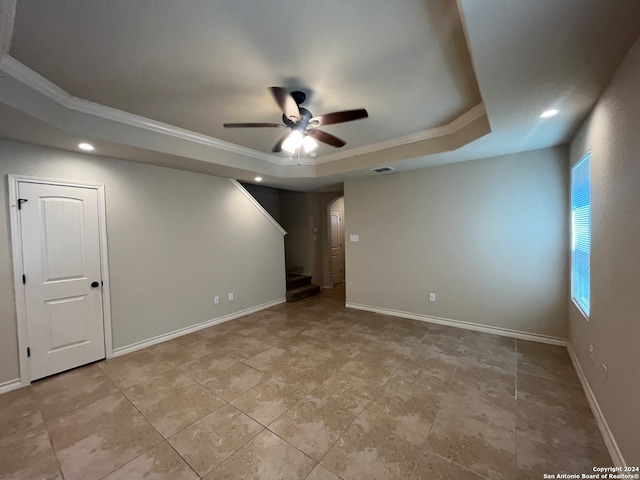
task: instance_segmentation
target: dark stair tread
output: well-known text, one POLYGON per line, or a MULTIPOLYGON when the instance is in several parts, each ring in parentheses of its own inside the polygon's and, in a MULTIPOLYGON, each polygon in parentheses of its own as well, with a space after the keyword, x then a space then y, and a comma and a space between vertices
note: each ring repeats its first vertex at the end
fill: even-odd
POLYGON ((309 275, 299 274, 287 273, 286 280, 287 290, 291 290, 307 285, 311 284, 312 277, 309 275))
POLYGON ((318 294, 320 290, 320 286, 315 284, 309 284, 296 288, 287 290, 286 295, 287 302, 291 302, 299 300, 318 294))

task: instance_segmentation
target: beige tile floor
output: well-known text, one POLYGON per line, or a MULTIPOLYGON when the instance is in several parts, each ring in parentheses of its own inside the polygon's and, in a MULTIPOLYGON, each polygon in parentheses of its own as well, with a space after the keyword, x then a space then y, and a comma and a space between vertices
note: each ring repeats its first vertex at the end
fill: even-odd
POLYGON ((0 479, 101 479, 310 479, 542 479, 544 473, 589 473, 592 465, 612 464, 565 349, 343 308, 344 289, 336 289, 297 303, 285 304, 121 357, 70 371, 0 396, 0 479))

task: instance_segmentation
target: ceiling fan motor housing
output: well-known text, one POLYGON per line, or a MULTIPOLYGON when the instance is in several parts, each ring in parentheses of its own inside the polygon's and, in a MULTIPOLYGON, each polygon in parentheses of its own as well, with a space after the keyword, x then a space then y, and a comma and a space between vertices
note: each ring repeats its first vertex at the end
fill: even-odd
POLYGON ((294 91, 290 93, 290 94, 298 106, 305 102, 306 98, 306 94, 304 92, 300 91, 294 91))
POLYGON ((312 117, 313 117, 312 113, 308 110, 302 107, 299 108, 300 113, 300 117, 299 117, 298 121, 294 121, 288 118, 283 114, 282 118, 285 125, 292 128, 298 126, 302 128, 300 129, 306 130, 312 117))

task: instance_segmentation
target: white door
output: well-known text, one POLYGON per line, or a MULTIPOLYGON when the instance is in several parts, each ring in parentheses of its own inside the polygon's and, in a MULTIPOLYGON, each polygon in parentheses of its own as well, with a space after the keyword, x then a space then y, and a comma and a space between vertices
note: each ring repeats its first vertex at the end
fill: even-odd
POLYGON ((334 285, 344 281, 343 260, 342 262, 343 252, 342 215, 340 210, 332 210, 330 212, 330 217, 331 223, 330 227, 331 241, 331 255, 332 277, 332 284, 334 285))
POLYGON ((18 195, 21 200, 19 213, 21 230, 26 311, 31 381, 104 358, 105 351, 100 253, 98 203, 98 189, 19 181, 18 186, 18 195))

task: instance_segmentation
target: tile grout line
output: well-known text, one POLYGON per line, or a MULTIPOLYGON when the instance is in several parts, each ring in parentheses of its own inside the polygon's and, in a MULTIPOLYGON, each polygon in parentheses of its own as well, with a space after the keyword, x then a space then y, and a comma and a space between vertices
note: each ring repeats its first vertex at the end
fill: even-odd
MULTIPOLYGON (((161 439, 162 440, 150 447, 149 449, 145 450, 138 455, 121 465, 117 467, 110 472, 102 478, 107 476, 126 465, 140 456, 154 448, 164 442, 169 443, 167 439, 162 435, 140 410, 126 395, 114 381, 115 385, 124 399, 139 413, 153 430, 160 436, 161 439)), ((191 469, 191 467, 185 459, 183 459, 187 464, 191 469)), ((152 352, 148 352, 150 353, 155 357, 152 352)), ((179 457, 182 458, 182 456, 179 457)))
MULTIPOLYGON (((435 416, 425 440, 421 448, 421 452, 412 472, 412 479, 415 474, 419 460, 426 454, 432 454, 458 467, 468 471, 482 478, 488 479, 486 476, 442 456, 432 451, 428 448, 429 444, 429 439, 435 425, 438 414, 444 409, 448 409, 448 408, 438 403, 438 412, 435 416)), ((469 336, 463 346, 465 348, 458 354, 458 361, 450 378, 447 382, 447 386, 443 391, 447 390, 449 386, 453 381, 460 365, 459 364, 460 360, 465 357, 465 353, 468 349, 468 344, 472 336, 469 336)), ((451 411, 457 413, 456 411, 449 409, 451 411)))
MULTIPOLYGON (((250 438, 244 443, 236 449, 227 457, 212 468, 204 473, 201 477, 202 479, 211 473, 236 454, 240 450, 244 447, 259 435, 267 429, 263 427, 262 429, 250 438)), ((258 425, 262 426, 261 424, 258 425)), ((185 461, 186 463, 186 458, 185 461)))
MULTIPOLYGON (((61 463, 56 450, 53 444, 53 440, 52 440, 47 423, 43 417, 43 422, 51 450, 58 466, 59 471, 61 476, 62 476, 63 480, 65 479, 65 476, 62 468, 61 463)), ((42 417, 42 413, 40 409, 40 413, 42 417)))
MULTIPOLYGON (((356 415, 356 419, 344 430, 343 431, 336 441, 341 437, 348 428, 350 428, 350 427, 360 415, 364 410, 364 408, 357 417, 356 415)), ((389 380, 399 369, 401 367, 397 367, 393 372, 389 378, 387 378, 387 379, 382 386, 383 387, 389 380)), ((418 343, 421 343, 423 339, 427 336, 428 332, 428 330, 421 338, 418 343)), ((458 363, 462 356, 464 352, 461 352, 458 358, 458 363)), ((408 360, 408 358, 406 356, 403 360, 403 362, 409 361, 408 360)), ((286 411, 279 417, 278 418, 282 417, 288 411, 292 409, 290 409, 286 411)), ((453 374, 452 376, 447 383, 449 385, 452 380, 450 379, 453 378, 453 374)), ((454 370, 454 375, 456 370, 457 372, 458 365, 456 365, 456 367, 454 370)), ((465 345, 468 343, 469 339, 469 337, 467 337, 467 342, 466 340, 465 345)), ((357 358, 358 355, 363 352, 359 352, 354 358, 357 358)), ((335 445, 335 441, 329 449, 329 450, 335 445)), ((303 392, 306 394, 311 394, 311 392, 303 392)), ((433 422, 430 428, 430 429, 433 428, 433 422)), ((256 368, 249 365, 248 365, 249 367, 254 368, 256 368)), ((423 443, 423 447, 425 443, 426 445, 426 439, 425 442, 423 443)), ((380 335, 376 338, 380 339, 380 335)), ((274 423, 277 419, 272 422, 270 423, 274 423)), ((295 405, 292 407, 290 408, 295 408, 295 405)), ((323 459, 326 454, 326 452, 324 456, 323 454, 323 459)), ((205 388, 207 388, 203 386, 205 385, 201 385, 205 388)), ((298 403, 300 403, 301 399, 298 403)), ((276 433, 274 432, 273 432, 274 434, 276 433)), ((265 372, 260 372, 263 373, 265 372)), ((280 380, 282 379, 277 379, 280 380)), ((240 361, 242 361, 241 359, 240 361)), ((260 371, 259 369, 258 371, 260 371)), ((273 378, 275 378, 274 376, 273 378)), ((198 383, 200 383, 199 381, 198 383)), ((271 431, 270 429, 269 431, 271 431)))
MULTIPOLYGON (((146 418, 132 403, 129 399, 115 382, 101 367, 100 369, 122 396, 124 398, 138 411, 158 434, 163 438, 164 438, 146 418)), ((102 479, 119 469, 123 467, 143 454, 149 450, 146 450, 138 455, 121 465, 112 470, 100 478, 102 479)), ((153 448, 155 448, 156 444, 149 449, 153 448)))
MULTIPOLYGON (((359 412, 349 426, 345 428, 327 450, 318 463, 330 471, 335 474, 331 469, 320 463, 337 443, 351 427, 364 412, 368 406, 377 400, 373 397, 369 403, 359 412)), ((400 369, 400 366, 396 368, 380 387, 380 389, 384 389, 384 387, 398 370, 400 369)), ((418 343, 420 343, 426 336, 429 330, 427 330, 418 343)), ((354 359, 358 357, 362 352, 360 352, 354 359)), ((403 361, 403 363, 407 361, 406 357, 403 361)), ((379 341, 380 336, 376 337, 379 341)), ((382 334, 386 333, 386 331, 382 334)), ((414 467, 415 470, 415 464, 414 467)))
POLYGON ((277 433, 267 427, 265 427, 263 431, 267 431, 275 436, 279 439, 299 452, 314 462, 315 464, 307 476, 311 474, 311 473, 316 466, 320 464, 319 461, 315 460, 315 459, 294 445, 289 442, 289 441, 282 437, 277 433))
MULTIPOLYGON (((53 443, 49 430, 49 426, 48 423, 52 421, 69 415, 79 410, 105 398, 115 392, 106 395, 101 398, 88 402, 69 411, 63 414, 48 420, 45 419, 42 413, 42 406, 38 394, 34 392, 33 394, 38 400, 40 414, 43 418, 43 422, 52 451, 57 462, 60 473, 64 480, 65 477, 58 454, 53 443)), ((119 391, 118 387, 108 375, 97 365, 98 369, 106 379, 109 382, 119 391)))
MULTIPOLYGON (((132 405, 135 410, 142 415, 145 420, 160 437, 165 441, 164 437, 157 430, 131 401, 124 393, 111 377, 98 365, 97 367, 107 380, 117 391, 108 394, 102 397, 75 408, 57 417, 50 419, 50 421, 65 417, 74 413, 75 412, 92 404, 102 400, 113 394, 118 393, 128 402, 132 405)), ((161 441, 141 453, 123 464, 118 466, 114 469, 99 478, 102 479, 126 465, 148 451, 163 442, 161 441)), ((62 470, 59 458, 53 444, 48 428, 46 419, 44 422, 52 449, 60 470, 61 475, 64 477, 64 473, 62 470)))
MULTIPOLYGON (((172 450, 174 450, 181 460, 195 473, 197 477, 202 478, 195 470, 191 464, 174 448, 169 439, 165 437, 136 405, 131 401, 120 387, 104 372, 105 376, 109 378, 121 394, 146 421, 162 439, 162 440, 155 445, 141 453, 129 461, 108 473, 105 477, 116 471, 162 443, 166 442, 172 450)), ((224 399, 220 399, 225 403, 218 407, 173 434, 173 436, 184 430, 211 413, 226 405, 227 403, 224 399)), ((163 363, 170 363, 157 357, 154 353, 147 349, 146 350, 152 355, 163 363)), ((199 382, 185 374, 189 378, 200 385, 199 382)), ((164 400, 160 400, 151 405, 152 406, 164 400)), ((216 395, 211 392, 216 398, 221 398, 216 395)), ((168 397, 169 398, 178 394, 177 393, 168 397)), ((202 384, 201 387, 206 388, 202 384)), ((178 366, 174 369, 177 370, 178 366)))
MULTIPOLYGON (((198 477, 203 478, 208 475, 230 458, 238 451, 264 431, 267 428, 255 419, 238 408, 234 405, 212 392, 204 385, 202 383, 188 375, 186 372, 181 372, 186 376, 204 388, 215 397, 221 399, 224 403, 210 412, 197 419, 193 422, 171 435, 172 437, 187 429, 207 416, 225 406, 228 405, 248 417, 262 427, 262 429, 235 450, 227 457, 211 469, 200 476, 193 466, 174 448, 169 439, 164 437, 147 418, 135 405, 133 405, 139 412, 151 425, 160 435, 166 443, 170 446, 198 477)), ((242 363, 240 360, 235 363, 242 363)), ((234 365, 230 365, 229 369, 234 365)), ((127 396, 123 393, 122 393, 125 397, 127 396)))
POLYGON ((428 453, 433 455, 437 457, 441 460, 456 466, 457 467, 467 471, 477 476, 482 479, 488 480, 492 480, 485 475, 478 472, 462 465, 439 454, 435 452, 428 450, 428 453))
MULTIPOLYGON (((349 425, 340 432, 336 439, 332 442, 330 446, 317 463, 319 465, 321 465, 328 470, 333 473, 341 479, 343 478, 332 470, 326 466, 320 463, 332 449, 336 444, 354 424, 360 416, 365 410, 369 404, 375 401, 373 398, 355 417, 349 425)), ((384 383, 379 387, 383 389, 386 384, 393 375, 400 367, 397 367, 394 371, 384 383)), ((353 361, 364 352, 361 351, 349 361, 353 361)), ((379 340, 381 335, 377 335, 375 339, 379 340)), ((370 342, 368 346, 375 341, 370 342)), ((386 333, 387 329, 382 335, 386 333)))
MULTIPOLYGON (((235 455, 243 448, 266 430, 268 431, 315 463, 308 475, 319 465, 332 471, 320 463, 326 456, 328 452, 334 448, 336 444, 363 414, 372 403, 380 401, 380 394, 378 391, 372 398, 347 426, 340 433, 319 461, 317 461, 304 452, 303 452, 273 431, 267 425, 263 425, 251 416, 240 409, 205 386, 203 382, 199 382, 187 374, 179 370, 179 367, 173 368, 180 374, 191 380, 196 384, 205 389, 214 397, 219 399, 224 403, 204 416, 208 415, 225 406, 229 405, 253 420, 260 425, 262 429, 236 449, 223 460, 202 476, 208 475, 235 455)), ((458 466, 467 471, 477 473, 467 467, 460 465, 429 450, 429 439, 433 431, 438 415, 446 408, 441 402, 440 398, 442 394, 450 389, 457 373, 463 368, 462 361, 465 357, 465 353, 469 351, 469 344, 472 336, 467 336, 463 350, 457 354, 456 362, 451 374, 447 379, 444 387, 438 398, 437 408, 434 414, 433 420, 430 425, 424 441, 420 447, 420 452, 414 461, 411 471, 412 476, 415 474, 417 466, 421 458, 425 455, 432 454, 451 464, 458 466)), ((162 441, 148 449, 105 475, 107 476, 135 460, 145 453, 156 447, 165 441, 189 467, 193 471, 193 467, 186 460, 156 428, 142 412, 124 392, 104 370, 98 366, 99 370, 109 382, 115 386, 116 391, 104 396, 101 398, 77 407, 61 416, 61 418, 100 400, 108 396, 119 392, 151 426, 161 437, 162 441)), ((301 392, 302 396, 295 405, 286 410, 270 423, 270 425, 289 412, 294 408, 308 395, 314 396, 313 391, 322 385, 332 377, 330 377, 314 387, 309 393, 285 381, 264 372, 251 365, 244 363, 250 357, 244 358, 236 358, 234 355, 235 365, 240 363, 259 372, 267 377, 283 383, 289 387, 301 392)), ((376 339, 367 343, 363 349, 358 350, 357 354, 352 358, 344 358, 340 363, 340 368, 363 354, 376 342, 380 340, 385 340, 385 335, 389 334, 393 329, 393 325, 387 325, 384 331, 375 334, 360 332, 364 335, 369 335, 376 339)), ((415 344, 410 350, 411 353, 405 356, 394 352, 393 348, 387 350, 397 356, 401 361, 400 363, 382 383, 380 387, 383 390, 389 382, 405 364, 411 362, 412 355, 418 347, 415 344)), ((519 376, 520 364, 518 355, 519 341, 515 341, 515 348, 516 357, 513 365, 514 379, 515 383, 514 388, 514 398, 516 401, 516 410, 519 393, 519 376)), ((517 474, 518 460, 518 451, 520 446, 518 440, 518 434, 517 409, 516 412, 516 423, 514 432, 515 438, 514 449, 515 447, 514 464, 514 470, 517 474)), ((64 477, 58 456, 53 447, 53 442, 49 433, 48 424, 45 420, 44 424, 48 435, 49 442, 57 461, 60 474, 64 477)), ((419 345, 427 338, 432 329, 428 329, 422 336, 418 342, 419 345)), ((397 343, 401 348, 404 342, 401 338, 396 338, 388 341, 397 343)), ((571 414, 580 415, 577 411, 568 411, 562 407, 558 407, 563 411, 571 414)), ((165 363, 165 361, 149 350, 145 349, 155 358, 165 363)), ((315 319, 316 314, 314 310, 314 320, 309 324, 308 328, 312 328, 317 322, 315 319)), ((259 334, 252 334, 250 335, 243 335, 247 338, 259 338, 259 334)), ((236 398, 257 387, 262 384, 259 383, 236 397, 236 398)), ((537 378, 553 382, 555 380, 533 375, 537 378)), ((202 417, 179 431, 182 431, 197 422, 203 418, 202 417)), ((305 312, 301 310, 295 314, 301 318, 305 312)), ((416 395, 408 395, 408 397, 415 399, 420 397, 416 395)), ((553 450, 564 451, 554 446, 552 446, 553 450)), ((231 335, 242 335, 240 332, 236 332, 231 335)), ((321 400, 329 405, 331 405, 330 401, 321 400)), ((334 332, 335 336, 340 336, 340 332, 334 332)), ((352 328, 356 327, 360 324, 356 322, 352 328)), ((233 365, 222 370, 225 371, 233 366, 233 365)), ((298 332, 298 336, 303 334, 303 332, 298 332)), ((340 314, 333 314, 336 318, 340 314)), ((309 335, 310 339, 316 337, 309 335)), ((546 405, 536 402, 532 402, 537 404, 546 405)), ((533 440, 531 441, 534 443, 540 443, 533 440)), ((39 413, 42 414, 41 408, 39 413)), ((175 432, 174 435, 180 432, 175 432)), ((253 348, 248 346, 246 348, 253 348)))
MULTIPOLYGON (((196 475, 200 478, 204 478, 230 458, 238 451, 267 429, 267 428, 255 419, 218 395, 211 391, 201 382, 192 377, 186 372, 181 371, 180 373, 186 376, 205 389, 215 397, 223 401, 224 403, 210 412, 197 419, 193 422, 171 435, 172 437, 187 429, 207 416, 225 406, 228 405, 248 417, 262 427, 262 429, 235 450, 227 457, 211 469, 200 476, 193 466, 189 463, 187 459, 182 456, 169 441, 169 439, 164 437, 157 429, 156 430, 167 444, 171 447, 196 475)), ((138 409, 139 413, 151 424, 154 429, 156 428, 139 409, 138 409)), ((235 364, 241 363, 251 368, 255 368, 245 364, 244 364, 244 360, 237 360, 235 364)), ((232 365, 221 371, 224 371, 234 366, 232 365)), ((175 367, 176 371, 181 367, 175 367)), ((127 396, 123 393, 125 397, 127 396)))
POLYGON ((195 470, 192 466, 175 448, 175 447, 166 439, 164 440, 167 444, 176 454, 198 478, 202 478, 195 470))
MULTIPOLYGON (((448 391, 449 387, 452 382, 459 367, 459 362, 467 348, 467 344, 470 338, 469 336, 463 346, 464 348, 460 354, 452 373, 446 384, 443 388, 443 392, 448 391)), ((437 417, 440 412, 444 406, 440 403, 440 399, 438 399, 438 410, 430 427, 428 432, 424 443, 423 442, 421 457, 423 453, 427 448, 430 437, 436 422, 437 417)), ((428 330, 431 331, 431 329, 428 330)))

